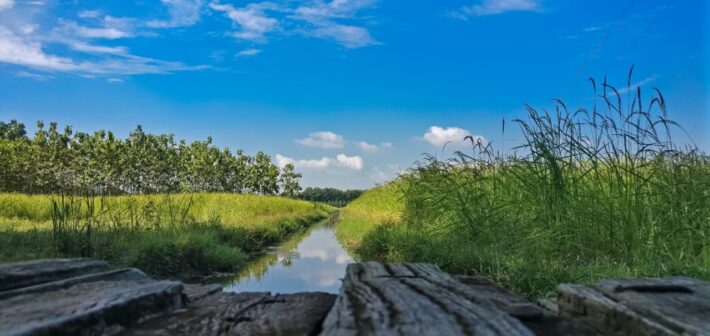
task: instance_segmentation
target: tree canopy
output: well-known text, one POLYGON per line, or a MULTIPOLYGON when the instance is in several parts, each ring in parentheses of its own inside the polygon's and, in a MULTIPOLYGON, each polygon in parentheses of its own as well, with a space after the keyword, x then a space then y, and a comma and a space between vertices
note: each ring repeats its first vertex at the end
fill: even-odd
POLYGON ((360 196, 364 192, 361 190, 341 190, 333 188, 316 188, 308 187, 296 197, 310 201, 325 203, 336 206, 344 206, 360 196))
POLYGON ((145 133, 139 124, 126 139, 117 138, 112 132, 103 130, 92 133, 77 132, 69 125, 60 130, 57 123, 53 122, 47 127, 39 120, 34 136, 28 136, 22 123, 13 120, 8 123, 0 122, 0 192, 47 193, 90 191, 112 194, 144 194, 178 192, 221 192, 295 195, 301 188, 299 184, 300 176, 292 165, 281 169, 272 163, 270 156, 260 151, 251 157, 242 150, 231 151, 227 148, 222 149, 214 145, 210 136, 205 140, 188 143, 184 140, 176 140, 173 134, 154 135, 145 133))

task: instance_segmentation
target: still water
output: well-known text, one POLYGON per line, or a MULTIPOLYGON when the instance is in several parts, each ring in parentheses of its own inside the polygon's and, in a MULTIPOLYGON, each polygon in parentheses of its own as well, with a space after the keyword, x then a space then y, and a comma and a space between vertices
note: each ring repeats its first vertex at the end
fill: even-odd
POLYGON ((335 238, 333 227, 323 223, 313 227, 253 261, 231 280, 224 282, 224 291, 233 292, 258 292, 289 293, 315 291, 338 293, 347 264, 354 261, 335 238))

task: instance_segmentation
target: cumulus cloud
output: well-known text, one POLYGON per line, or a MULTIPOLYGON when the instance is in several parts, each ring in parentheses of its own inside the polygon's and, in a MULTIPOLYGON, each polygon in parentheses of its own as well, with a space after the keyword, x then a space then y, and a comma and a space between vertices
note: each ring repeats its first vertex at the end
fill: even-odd
POLYGON ((186 26, 190 26, 198 22, 200 18, 200 13, 205 1, 201 0, 160 0, 167 9, 170 18, 167 20, 152 20, 147 22, 147 27, 158 28, 170 28, 186 26))
POLYGON ((363 167, 363 159, 359 156, 348 156, 344 154, 339 154, 336 158, 338 164, 344 167, 355 170, 361 170, 363 167))
POLYGON ((452 13, 452 16, 457 18, 464 19, 473 16, 482 16, 502 14, 507 12, 520 11, 527 11, 538 12, 542 10, 542 7, 539 0, 482 0, 480 3, 463 7, 459 10, 452 13))
POLYGON ((436 146, 442 146, 448 144, 457 145, 461 145, 466 142, 465 138, 471 136, 475 142, 481 141, 485 142, 485 138, 478 135, 474 135, 469 131, 465 129, 457 127, 447 127, 431 126, 423 137, 424 140, 436 146))
POLYGON ((378 145, 376 144, 371 144, 365 141, 361 141, 355 143, 358 148, 365 152, 372 153, 378 152, 382 150, 387 149, 392 147, 392 143, 388 142, 383 142, 378 145))
POLYGON ((259 54, 263 51, 262 50, 253 48, 249 49, 246 49, 241 51, 236 54, 236 57, 243 57, 254 56, 259 54))
POLYGON ((311 133, 305 138, 301 139, 297 139, 296 142, 302 145, 310 147, 316 147, 328 149, 331 148, 340 148, 344 147, 345 142, 344 137, 340 135, 329 131, 320 131, 311 133))
POLYGON ((299 169, 306 169, 323 170, 331 168, 343 168, 353 170, 360 170, 364 167, 364 162, 362 158, 358 156, 348 156, 344 154, 338 154, 335 158, 325 157, 318 159, 294 159, 277 153, 276 158, 276 165, 282 168, 288 164, 292 164, 299 169))
POLYGON ((210 8, 216 11, 224 12, 227 17, 237 26, 238 30, 232 34, 239 39, 262 42, 266 39, 264 35, 277 29, 279 23, 277 19, 265 15, 267 10, 278 10, 280 7, 275 4, 268 2, 263 3, 252 3, 244 7, 237 8, 229 4, 210 3, 210 8))

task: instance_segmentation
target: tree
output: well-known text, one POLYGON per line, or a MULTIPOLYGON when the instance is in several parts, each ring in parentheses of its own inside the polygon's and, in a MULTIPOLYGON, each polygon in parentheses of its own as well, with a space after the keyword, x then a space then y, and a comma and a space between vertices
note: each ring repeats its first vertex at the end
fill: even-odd
POLYGON ((8 123, 0 122, 0 192, 49 193, 87 191, 106 194, 138 193, 167 193, 180 191, 197 192, 248 192, 271 195, 278 193, 281 187, 291 195, 301 190, 297 180, 301 177, 292 167, 284 173, 288 176, 282 177, 280 169, 271 162, 271 156, 261 152, 252 157, 239 150, 234 154, 227 148, 221 149, 214 145, 210 136, 204 141, 195 141, 188 144, 185 140, 176 141, 172 134, 157 135, 145 133, 139 124, 125 141, 115 137, 113 133, 102 130, 92 133, 77 132, 67 125, 61 133, 58 124, 53 121, 46 130, 44 122, 39 121, 33 138, 27 137, 23 124, 13 120, 8 123))
POLYGON ((299 180, 302 176, 302 174, 295 172, 295 166, 291 163, 287 163, 282 169, 281 174, 279 178, 279 182, 282 196, 293 197, 297 195, 302 189, 299 183, 299 180))
POLYGON ((8 123, 0 122, 0 139, 5 139, 13 141, 18 139, 25 138, 26 134, 25 125, 20 123, 16 120, 12 120, 8 123))

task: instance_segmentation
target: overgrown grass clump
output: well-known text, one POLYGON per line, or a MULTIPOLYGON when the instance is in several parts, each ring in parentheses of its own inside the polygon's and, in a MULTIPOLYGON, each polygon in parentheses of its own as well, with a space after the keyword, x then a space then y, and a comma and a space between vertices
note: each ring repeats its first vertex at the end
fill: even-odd
POLYGON ((113 266, 135 266, 155 276, 189 278, 224 271, 233 271, 243 265, 250 255, 303 230, 315 222, 327 217, 333 209, 325 205, 273 196, 225 194, 190 194, 102 197, 80 196, 31 196, 20 194, 0 194, 0 261, 7 261, 49 257, 89 257, 108 260, 113 266))
POLYGON ((668 119, 663 98, 658 92, 645 104, 640 91, 632 91, 626 104, 616 89, 604 83, 596 105, 588 110, 569 111, 561 101, 553 113, 528 107, 528 117, 517 121, 524 141, 511 153, 472 139, 472 151, 458 152, 450 161, 428 156, 394 184, 367 192, 362 199, 388 198, 390 203, 400 201, 400 217, 393 221, 392 211, 382 219, 373 213, 362 212, 356 200, 345 210, 357 219, 344 220, 339 230, 344 237, 350 237, 362 258, 390 261, 413 261, 434 262, 450 272, 483 274, 528 297, 550 296, 557 284, 563 282, 589 282, 600 278, 681 275, 710 279, 710 158, 693 147, 679 147, 670 135, 680 128, 668 119))

